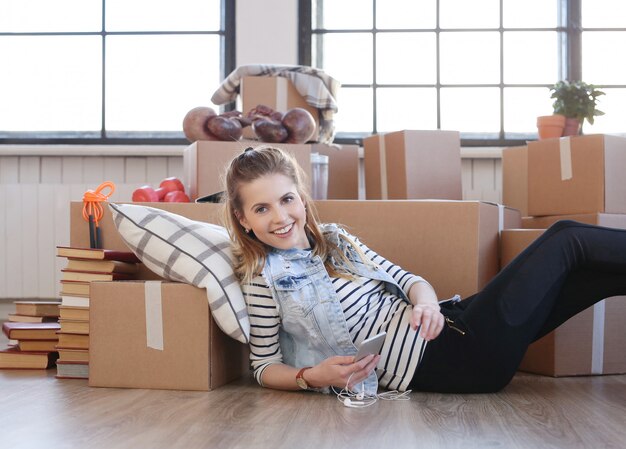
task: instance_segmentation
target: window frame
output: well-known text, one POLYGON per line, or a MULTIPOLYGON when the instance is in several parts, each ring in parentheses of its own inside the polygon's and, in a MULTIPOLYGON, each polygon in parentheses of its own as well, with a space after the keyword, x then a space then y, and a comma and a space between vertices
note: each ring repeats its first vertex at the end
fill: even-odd
MULTIPOLYGON (((558 0, 558 23, 556 28, 519 28, 511 29, 502 27, 502 10, 503 0, 500 0, 500 27, 487 29, 499 32, 501 44, 505 31, 544 30, 557 32, 559 49, 558 75, 559 79, 580 80, 582 72, 582 29, 581 20, 582 0, 558 0)), ((501 56, 500 65, 500 82, 496 84, 466 85, 454 85, 454 87, 498 87, 500 91, 500 130, 496 139, 473 133, 471 138, 461 134, 461 146, 485 147, 490 146, 519 146, 536 137, 530 135, 518 135, 514 138, 507 137, 504 132, 504 87, 544 87, 549 88, 552 84, 524 84, 502 83, 503 59, 501 56)), ((325 34, 324 30, 314 30, 312 26, 312 0, 299 0, 298 33, 299 44, 298 51, 298 64, 312 66, 312 46, 314 34, 325 34)), ((373 89, 373 126, 372 133, 376 133, 376 89, 388 86, 376 83, 376 71, 374 66, 372 85, 345 84, 346 87, 365 87, 373 89)), ((332 30, 332 32, 365 32, 372 33, 374 37, 373 54, 376 66, 376 34, 388 32, 376 29, 375 20, 376 1, 381 0, 373 0, 373 27, 369 29, 332 30)), ((363 138, 371 134, 363 132, 359 133, 338 133, 334 140, 338 143, 352 143, 361 144, 363 138)), ((448 86, 441 83, 437 73, 437 80, 434 86, 437 92, 437 129, 441 128, 441 88, 448 86)), ((392 32, 407 32, 424 30, 403 29, 392 32)), ((442 30, 438 27, 433 30, 437 35, 437 41, 442 30)), ((398 85, 393 87, 415 87, 412 85, 398 85)), ((475 31, 475 29, 462 29, 453 31, 475 31)), ((441 51, 437 45, 437 59, 441 51)), ((500 50, 502 56, 502 44, 500 50)))
MULTIPOLYGON (((105 109, 106 81, 106 36, 124 35, 128 36, 145 35, 220 35, 220 75, 223 79, 236 68, 236 49, 235 40, 236 32, 235 9, 235 0, 220 0, 221 13, 220 22, 220 30, 214 31, 105 31, 106 0, 102 0, 102 27, 100 31, 86 32, 0 32, 0 36, 70 36, 74 35, 87 36, 100 36, 102 44, 102 87, 101 91, 102 109, 101 128, 99 132, 99 137, 87 137, 93 133, 86 133, 80 132, 72 133, 64 132, 57 136, 52 132, 16 132, 14 137, 0 137, 0 145, 21 144, 29 145, 36 144, 40 145, 55 144, 62 145, 66 144, 97 145, 109 144, 114 145, 143 145, 147 144, 158 145, 169 145, 188 144, 188 140, 182 135, 182 128, 180 137, 170 137, 171 132, 153 133, 152 137, 146 135, 146 132, 114 132, 118 137, 107 137, 105 109)), ((227 105, 227 110, 233 106, 227 105)))

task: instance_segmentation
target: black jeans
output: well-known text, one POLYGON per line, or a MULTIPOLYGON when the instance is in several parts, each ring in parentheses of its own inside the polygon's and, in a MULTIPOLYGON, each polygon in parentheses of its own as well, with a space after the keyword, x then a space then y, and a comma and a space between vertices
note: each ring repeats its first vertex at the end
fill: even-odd
POLYGON ((412 390, 460 393, 481 393, 498 391, 508 384, 514 375, 529 345, 534 341, 550 332, 571 317, 607 297, 626 294, 626 231, 583 224, 571 221, 561 221, 554 224, 520 254, 478 293, 462 301, 442 306, 442 312, 448 319, 441 334, 428 344, 410 385, 412 390))

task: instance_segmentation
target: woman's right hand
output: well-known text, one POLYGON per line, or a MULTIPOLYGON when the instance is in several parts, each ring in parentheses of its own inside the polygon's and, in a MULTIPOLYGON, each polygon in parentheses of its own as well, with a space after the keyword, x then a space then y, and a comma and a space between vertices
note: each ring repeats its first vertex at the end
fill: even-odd
POLYGON ((334 386, 340 388, 345 388, 346 386, 350 389, 367 378, 370 373, 374 370, 380 358, 380 355, 369 355, 357 362, 353 362, 354 356, 334 356, 326 359, 306 372, 305 378, 310 385, 314 387, 321 387, 334 386))

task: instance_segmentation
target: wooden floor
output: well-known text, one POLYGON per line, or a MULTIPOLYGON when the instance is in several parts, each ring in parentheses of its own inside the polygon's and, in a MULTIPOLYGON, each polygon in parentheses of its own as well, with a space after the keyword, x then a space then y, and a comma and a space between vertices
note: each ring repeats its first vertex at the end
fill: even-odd
POLYGON ((59 380, 54 378, 54 370, 35 372, 2 370, 0 374, 0 446, 8 448, 268 448, 463 448, 626 448, 626 376, 613 376, 557 379, 521 374, 502 393, 490 395, 449 395, 414 393, 408 402, 379 402, 365 409, 348 409, 334 398, 313 393, 285 393, 262 389, 247 379, 239 381, 211 392, 196 392, 90 388, 85 380, 59 380))
POLYGON ((626 376, 604 376, 556 379, 520 373, 503 392, 489 395, 450 395, 413 393, 407 402, 379 402, 365 409, 347 409, 333 397, 307 392, 285 393, 263 389, 247 378, 210 392, 90 388, 85 380, 55 380, 55 371, 22 371, 0 370, 0 448, 134 448, 295 448, 299 449, 348 448, 461 448, 626 448, 626 376))

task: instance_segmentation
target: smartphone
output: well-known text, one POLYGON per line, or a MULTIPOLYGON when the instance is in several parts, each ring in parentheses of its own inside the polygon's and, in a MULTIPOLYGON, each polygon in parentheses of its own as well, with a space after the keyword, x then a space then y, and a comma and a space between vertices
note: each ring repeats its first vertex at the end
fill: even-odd
POLYGON ((354 359, 354 363, 371 354, 379 354, 384 342, 386 335, 386 331, 378 334, 363 341, 360 345, 357 353, 354 359))

